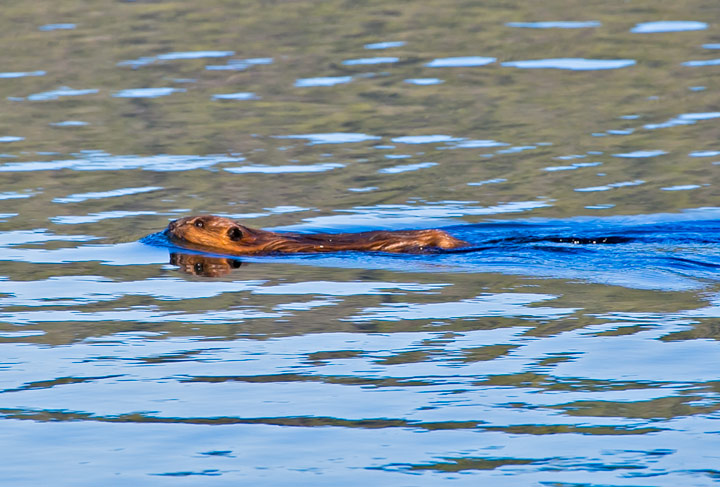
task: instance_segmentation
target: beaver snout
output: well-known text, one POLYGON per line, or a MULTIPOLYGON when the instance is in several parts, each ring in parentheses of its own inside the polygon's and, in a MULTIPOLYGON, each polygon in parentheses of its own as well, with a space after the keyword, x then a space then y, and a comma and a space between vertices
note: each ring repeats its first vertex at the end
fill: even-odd
POLYGON ((184 224, 184 218, 174 220, 169 223, 164 233, 165 233, 166 236, 173 236, 177 234, 177 230, 184 224))

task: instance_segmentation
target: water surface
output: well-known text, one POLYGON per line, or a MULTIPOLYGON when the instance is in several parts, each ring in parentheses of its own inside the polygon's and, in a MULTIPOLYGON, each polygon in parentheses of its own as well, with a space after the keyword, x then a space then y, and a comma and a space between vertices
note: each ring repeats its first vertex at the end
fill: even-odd
POLYGON ((6 5, 1 21, 5 58, 0 77, 0 307, 2 476, 9 485, 286 485, 709 486, 718 484, 718 358, 720 201, 717 184, 720 161, 715 3, 707 2, 608 4, 572 1, 457 4, 440 0, 429 2, 228 4, 224 2, 117 2, 101 7, 75 2, 6 5), (456 251, 411 255, 371 253, 244 257, 192 252, 172 245, 159 233, 171 219, 207 212, 278 231, 329 232, 442 227, 471 245, 456 251))

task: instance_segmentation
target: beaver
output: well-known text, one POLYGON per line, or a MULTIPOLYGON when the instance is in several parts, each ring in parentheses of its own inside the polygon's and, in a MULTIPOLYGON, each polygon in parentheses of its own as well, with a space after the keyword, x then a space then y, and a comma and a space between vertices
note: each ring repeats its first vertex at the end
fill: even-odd
POLYGON ((331 252, 351 250, 362 251, 375 251, 401 253, 419 253, 442 249, 453 249, 469 245, 468 243, 453 237, 444 231, 435 229, 425 230, 393 231, 373 231, 354 233, 327 233, 313 234, 279 233, 246 227, 230 219, 212 215, 201 215, 182 218, 171 222, 165 232, 171 241, 177 242, 180 246, 233 255, 256 255, 282 253, 306 253, 331 252))

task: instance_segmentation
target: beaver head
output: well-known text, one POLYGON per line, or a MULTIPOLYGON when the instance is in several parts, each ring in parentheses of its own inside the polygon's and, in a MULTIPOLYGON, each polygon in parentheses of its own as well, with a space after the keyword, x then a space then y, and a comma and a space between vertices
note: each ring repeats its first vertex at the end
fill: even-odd
POLYGON ((252 248, 255 240, 255 231, 241 225, 227 218, 211 215, 201 215, 181 218, 170 223, 165 233, 172 240, 197 246, 225 250, 229 248, 240 250, 244 247, 252 248))

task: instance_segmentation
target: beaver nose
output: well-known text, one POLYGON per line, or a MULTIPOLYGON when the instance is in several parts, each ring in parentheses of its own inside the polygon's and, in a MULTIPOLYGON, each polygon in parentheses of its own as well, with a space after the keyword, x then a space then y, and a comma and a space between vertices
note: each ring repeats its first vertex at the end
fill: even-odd
POLYGON ((169 223, 165 233, 173 232, 175 229, 177 225, 177 221, 179 220, 174 220, 169 223))

